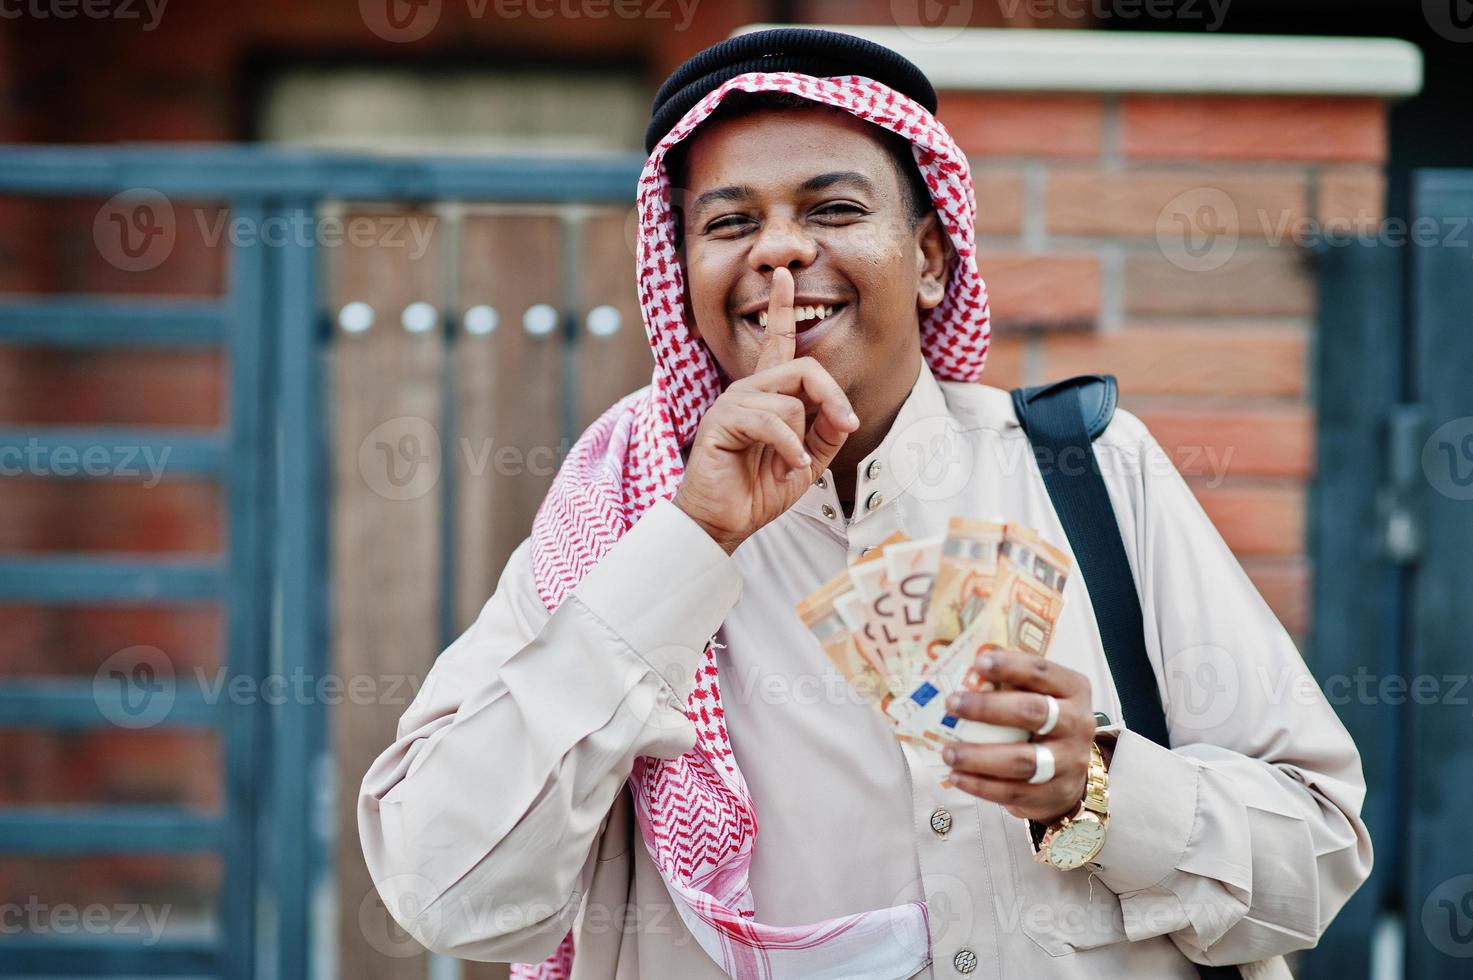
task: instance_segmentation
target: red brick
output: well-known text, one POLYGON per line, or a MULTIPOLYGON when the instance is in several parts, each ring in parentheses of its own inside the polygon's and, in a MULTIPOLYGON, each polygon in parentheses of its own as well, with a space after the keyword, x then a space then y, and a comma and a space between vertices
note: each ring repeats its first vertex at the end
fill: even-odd
POLYGON ((1100 96, 949 91, 940 93, 938 115, 962 150, 970 156, 1092 157, 1101 153, 1103 100, 1100 96))
POLYGON ((1251 96, 1127 95, 1122 100, 1123 148, 1127 157, 1165 159, 1307 160, 1383 162, 1387 151, 1386 112, 1384 101, 1368 98, 1297 96, 1251 96))
POLYGON ((978 211, 976 230, 977 235, 1018 235, 1021 229, 1023 209, 1023 182, 1021 173, 1015 169, 995 170, 978 168, 973 170, 973 182, 978 211))
POLYGON ((1240 483, 1232 481, 1216 487, 1208 487, 1205 480, 1190 478, 1188 482, 1204 510, 1235 555, 1290 557, 1302 554, 1305 546, 1305 490, 1299 483, 1240 483))
POLYGON ((1372 237, 1385 215, 1386 180, 1383 172, 1376 168, 1358 168, 1328 168, 1319 173, 1316 214, 1320 227, 1332 240, 1343 236, 1372 237))
POLYGON ((215 426, 224 420, 223 400, 226 392, 226 361, 217 351, 180 349, 100 350, 96 351, 25 347, 0 347, 0 421, 13 424, 45 423, 215 426))
POLYGON ((1288 326, 1224 327, 1128 325, 1122 332, 1050 335, 1043 338, 1043 378, 1054 379, 1089 373, 1110 373, 1118 376, 1123 398, 1134 400, 1146 395, 1300 397, 1305 391, 1307 342, 1304 330, 1288 326))
POLYGON ((1258 590, 1285 628, 1296 637, 1305 635, 1309 629, 1312 609, 1310 595, 1310 577, 1307 563, 1301 558, 1248 558, 1242 562, 1244 569, 1258 590))
POLYGON ((161 465, 165 478, 153 486, 149 463, 140 456, 129 464, 141 474, 138 478, 120 477, 115 479, 11 477, 0 482, 0 509, 11 518, 0 523, 0 551, 101 551, 152 553, 215 553, 224 546, 223 498, 218 486, 206 481, 168 479, 168 461, 155 459, 153 466, 161 465))
POLYGON ((1113 236, 1155 236, 1166 211, 1194 210, 1203 205, 1214 206, 1225 233, 1247 238, 1263 236, 1265 227, 1275 229, 1285 217, 1297 221, 1308 213, 1306 181, 1300 176, 1233 173, 1145 171, 1108 172, 1072 169, 1055 169, 1048 176, 1046 204, 1048 232, 1058 234, 1113 236))
POLYGON ((1026 339, 1015 335, 999 335, 994 331, 990 344, 987 360, 981 382, 994 387, 1009 389, 1025 384, 1024 367, 1026 339))
POLYGON ((1159 249, 1129 253, 1125 263, 1125 309, 1128 314, 1151 314, 1189 316, 1310 316, 1315 308, 1313 272, 1307 257, 1292 245, 1273 248, 1238 246, 1220 267, 1203 269, 1185 268, 1174 263, 1159 249))
POLYGON ((1006 329, 1075 329, 1093 327, 1097 321, 1100 305, 1101 273, 1098 258, 1090 254, 1058 253, 979 252, 978 263, 988 288, 994 325, 1006 329))
POLYGON ((211 670, 222 661, 223 621, 219 605, 191 604, 180 606, 45 606, 0 604, 0 674, 7 676, 31 676, 48 674, 92 676, 111 655, 133 645, 148 645, 163 651, 177 673, 187 673, 198 667, 211 670))
POLYGON ((1314 430, 1312 409, 1303 405, 1208 407, 1154 404, 1147 400, 1144 406, 1131 398, 1126 406, 1141 418, 1183 473, 1210 479, 1225 477, 1259 476, 1307 478, 1312 474, 1314 458, 1314 430))

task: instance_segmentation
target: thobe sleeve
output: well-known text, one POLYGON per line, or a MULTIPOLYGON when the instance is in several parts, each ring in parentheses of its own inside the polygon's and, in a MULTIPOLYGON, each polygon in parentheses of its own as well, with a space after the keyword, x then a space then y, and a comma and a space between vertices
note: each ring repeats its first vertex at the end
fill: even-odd
POLYGON ((1132 468, 1129 480, 1111 481, 1133 499, 1115 499, 1141 598, 1147 643, 1167 715, 1171 749, 1128 730, 1120 733, 1109 767, 1109 826, 1105 846, 1096 858, 1096 875, 1120 898, 1126 929, 1132 941, 1165 934, 1194 962, 1232 965, 1314 946, 1329 922, 1370 873, 1373 847, 1359 812, 1366 792, 1358 751, 1285 630, 1260 595, 1162 448, 1136 419, 1122 412, 1138 436, 1134 449, 1104 450, 1100 463, 1132 468))
POLYGON ((638 755, 673 758, 693 747, 696 731, 684 712, 702 650, 740 597, 741 577, 730 557, 678 508, 662 500, 646 512, 550 616, 538 597, 531 573, 529 541, 519 545, 475 622, 440 655, 398 725, 397 738, 374 762, 363 779, 357 804, 360 838, 367 866, 387 908, 410 934, 429 949, 473 960, 537 962, 551 953, 573 923, 597 858, 599 835, 638 755))

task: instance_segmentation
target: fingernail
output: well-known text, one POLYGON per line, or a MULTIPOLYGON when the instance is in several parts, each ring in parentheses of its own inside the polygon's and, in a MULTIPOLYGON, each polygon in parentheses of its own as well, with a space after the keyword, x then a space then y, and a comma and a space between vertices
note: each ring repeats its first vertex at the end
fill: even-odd
POLYGON ((956 763, 957 754, 955 749, 949 747, 943 750, 943 760, 949 765, 956 763))
POLYGON ((851 410, 847 417, 847 421, 851 424, 858 425, 859 419, 857 415, 851 410))
POLYGON ((946 705, 949 711, 954 711, 961 706, 962 700, 960 696, 956 694, 952 694, 946 698, 946 705))
POLYGON ((996 665, 996 660, 991 654, 985 654, 978 658, 977 664, 979 669, 985 672, 990 672, 996 665))
POLYGON ((806 466, 811 465, 811 457, 809 453, 805 452, 801 458, 801 462, 806 466))

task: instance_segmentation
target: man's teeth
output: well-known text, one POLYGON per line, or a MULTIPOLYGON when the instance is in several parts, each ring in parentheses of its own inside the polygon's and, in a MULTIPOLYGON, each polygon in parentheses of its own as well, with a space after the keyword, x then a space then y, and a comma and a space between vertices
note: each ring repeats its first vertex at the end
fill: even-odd
MULTIPOLYGON (((835 308, 825 305, 794 307, 795 318, 797 322, 816 319, 821 321, 833 313, 835 308)), ((766 329, 768 322, 768 315, 767 311, 760 311, 757 316, 760 327, 766 329)))

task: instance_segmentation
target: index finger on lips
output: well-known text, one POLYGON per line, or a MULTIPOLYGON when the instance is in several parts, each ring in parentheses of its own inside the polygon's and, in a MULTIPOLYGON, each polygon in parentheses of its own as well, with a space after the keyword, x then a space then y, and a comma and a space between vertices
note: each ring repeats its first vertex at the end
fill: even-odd
POLYGON ((842 442, 842 436, 858 427, 858 422, 848 398, 840 385, 815 358, 807 356, 774 367, 761 374, 753 374, 748 381, 758 389, 799 396, 808 405, 819 410, 818 424, 825 426, 824 436, 830 441, 842 442))
POLYGON ((796 342, 796 321, 794 309, 795 286, 791 271, 785 267, 779 267, 774 270, 770 290, 767 325, 755 370, 761 371, 793 360, 796 342))
POLYGON ((1008 685, 1019 689, 1049 694, 1062 698, 1072 697, 1080 692, 1082 680, 1086 686, 1088 681, 1078 673, 1051 662, 1043 656, 1018 650, 992 649, 980 654, 975 663, 977 671, 986 680, 1008 685))

